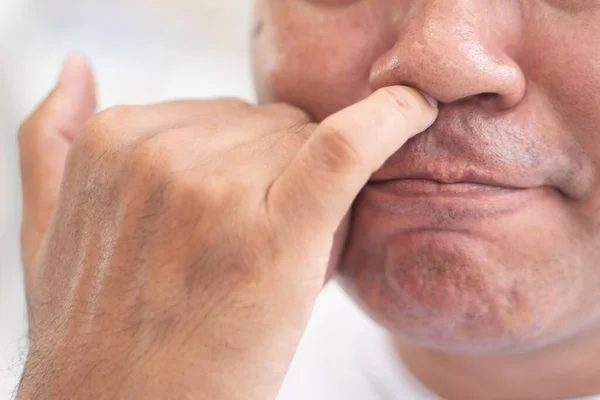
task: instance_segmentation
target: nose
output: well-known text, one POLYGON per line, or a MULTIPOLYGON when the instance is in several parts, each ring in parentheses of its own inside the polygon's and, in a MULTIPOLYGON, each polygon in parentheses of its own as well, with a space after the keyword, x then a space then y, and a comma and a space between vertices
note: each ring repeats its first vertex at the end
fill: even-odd
POLYGON ((399 85, 413 86, 433 96, 443 103, 451 103, 466 100, 476 100, 483 104, 497 108, 510 108, 519 103, 525 95, 526 82, 523 72, 513 57, 517 54, 521 35, 522 12, 519 3, 493 0, 420 0, 414 1, 409 12, 404 8, 404 15, 398 18, 397 29, 397 39, 392 48, 375 61, 370 73, 370 85, 373 90, 386 86, 399 85))

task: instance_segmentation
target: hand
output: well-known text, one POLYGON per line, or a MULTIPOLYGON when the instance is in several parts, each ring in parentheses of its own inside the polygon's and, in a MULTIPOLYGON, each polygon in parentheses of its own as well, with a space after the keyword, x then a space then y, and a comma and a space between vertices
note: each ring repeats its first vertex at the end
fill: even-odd
POLYGON ((328 266, 335 265, 345 238, 348 213, 352 203, 373 172, 410 137, 428 128, 438 113, 416 90, 403 87, 389 87, 315 125, 302 110, 283 104, 255 107, 237 100, 183 101, 140 107, 116 107, 92 117, 94 100, 92 75, 81 59, 71 58, 56 89, 24 125, 20 133, 24 196, 23 248, 27 282, 31 346, 18 398, 114 399, 119 398, 271 399, 276 396, 326 277, 328 266))

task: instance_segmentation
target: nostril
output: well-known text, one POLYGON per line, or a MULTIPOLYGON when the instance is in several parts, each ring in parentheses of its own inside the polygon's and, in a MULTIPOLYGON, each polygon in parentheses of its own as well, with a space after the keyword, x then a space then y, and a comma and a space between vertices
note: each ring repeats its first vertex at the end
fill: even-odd
MULTIPOLYGON (((498 107, 501 102, 501 95, 497 93, 489 92, 486 92, 464 97, 454 101, 446 102, 446 104, 452 104, 469 105, 477 107, 495 108, 498 107)), ((440 102, 440 107, 444 104, 441 100, 440 102)))
POLYGON ((478 104, 482 107, 493 109, 502 109, 506 108, 505 102, 502 95, 498 93, 483 93, 477 96, 476 96, 478 104))

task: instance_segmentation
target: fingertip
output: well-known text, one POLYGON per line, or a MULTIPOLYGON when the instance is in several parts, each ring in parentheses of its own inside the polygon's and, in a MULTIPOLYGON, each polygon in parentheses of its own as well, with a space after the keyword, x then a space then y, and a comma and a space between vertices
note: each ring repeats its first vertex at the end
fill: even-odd
POLYGON ((47 101, 47 108, 53 111, 48 113, 52 118, 48 122, 54 126, 57 131, 64 135, 67 140, 72 141, 85 122, 95 113, 97 107, 95 81, 94 75, 89 60, 84 56, 78 53, 71 53, 65 59, 55 88, 52 94, 47 101))
POLYGON ((438 100, 434 97, 424 92, 421 92, 421 93, 430 104, 432 107, 437 108, 438 108, 439 104, 438 100))
POLYGON ((58 84, 67 83, 71 80, 73 76, 80 76, 83 74, 91 74, 91 63, 87 57, 80 53, 73 52, 68 54, 64 59, 58 80, 58 84))
POLYGON ((434 97, 422 91, 412 87, 402 86, 391 86, 380 89, 393 99, 394 109, 404 115, 407 129, 403 130, 411 137, 423 132, 435 122, 439 115, 439 103, 434 97))
POLYGON ((80 53, 71 53, 66 56, 57 83, 57 88, 71 99, 76 99, 81 102, 84 107, 96 109, 96 99, 95 80, 90 61, 85 56, 80 53))

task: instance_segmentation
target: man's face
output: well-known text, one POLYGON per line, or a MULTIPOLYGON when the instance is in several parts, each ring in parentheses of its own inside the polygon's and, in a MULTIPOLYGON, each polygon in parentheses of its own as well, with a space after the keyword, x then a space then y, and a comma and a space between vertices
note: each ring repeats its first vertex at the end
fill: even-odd
POLYGON ((600 202, 598 166, 600 157, 600 0, 257 0, 254 50, 257 87, 261 102, 284 101, 300 106, 318 121, 388 85, 411 85, 437 98, 441 103, 438 122, 391 157, 356 200, 347 250, 340 265, 339 278, 344 287, 369 314, 401 340, 447 350, 494 353, 520 351, 573 337, 600 324, 600 202))

